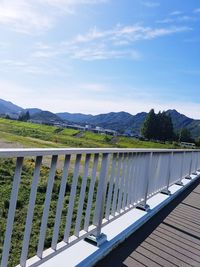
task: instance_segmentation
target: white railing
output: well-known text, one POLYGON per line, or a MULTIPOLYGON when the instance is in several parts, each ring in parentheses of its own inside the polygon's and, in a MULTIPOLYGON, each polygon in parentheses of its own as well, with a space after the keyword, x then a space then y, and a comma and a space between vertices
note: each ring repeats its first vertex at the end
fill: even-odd
POLYGON ((9 256, 12 243, 13 227, 14 223, 19 190, 21 185, 21 175, 24 166, 28 164, 27 159, 31 161, 33 168, 33 173, 30 182, 30 188, 28 206, 26 210, 26 215, 25 226, 23 230, 23 240, 20 250, 19 262, 22 267, 26 266, 31 238, 31 234, 34 216, 34 208, 36 204, 38 189, 41 177, 41 170, 43 166, 48 173, 44 202, 40 205, 43 207, 42 216, 37 218, 39 222, 38 227, 38 235, 37 248, 35 252, 37 256, 37 265, 46 258, 51 257, 84 238, 99 245, 107 238, 101 232, 102 226, 122 215, 131 209, 137 206, 144 209, 148 209, 147 199, 160 192, 170 194, 169 190, 169 186, 176 183, 181 184, 181 180, 186 177, 190 178, 191 174, 200 168, 200 150, 136 149, 0 149, 0 157, 2 161, 7 158, 16 159, 14 176, 12 182, 12 189, 9 204, 1 258, 1 267, 12 266, 9 262, 9 256), (52 200, 52 195, 55 182, 55 176, 59 185, 53 217, 54 222, 52 226, 48 225, 52 200), (45 242, 48 229, 51 230, 51 253, 45 254, 44 251, 48 247, 45 242), (61 230, 61 221, 65 223, 61 230), (59 169, 60 176, 57 174, 59 169), (66 205, 66 198, 68 202, 66 205))

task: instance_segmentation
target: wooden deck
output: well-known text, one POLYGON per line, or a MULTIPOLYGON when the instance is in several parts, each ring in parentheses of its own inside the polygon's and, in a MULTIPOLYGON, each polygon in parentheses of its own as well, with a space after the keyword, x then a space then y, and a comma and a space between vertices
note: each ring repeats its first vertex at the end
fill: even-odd
POLYGON ((163 266, 167 267, 174 266, 193 266, 200 267, 200 182, 199 178, 195 183, 188 188, 184 193, 173 201, 130 237, 122 244, 114 250, 105 258, 96 265, 96 267, 116 267, 120 266, 137 267, 154 267, 163 266))

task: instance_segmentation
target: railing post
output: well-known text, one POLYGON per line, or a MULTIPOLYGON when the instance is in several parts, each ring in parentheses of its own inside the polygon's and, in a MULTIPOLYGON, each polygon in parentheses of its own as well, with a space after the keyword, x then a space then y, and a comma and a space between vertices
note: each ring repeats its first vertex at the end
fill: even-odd
POLYGON ((108 153, 104 153, 102 157, 102 160, 100 173, 98 186, 97 193, 95 210, 93 224, 97 227, 95 233, 85 238, 85 240, 89 242, 95 244, 93 245, 99 246, 104 243, 107 239, 107 237, 105 234, 101 233, 102 223, 104 212, 105 200, 106 196, 107 176, 108 169, 109 155, 108 153))
POLYGON ((148 190, 149 186, 150 172, 151 165, 153 154, 153 152, 151 152, 147 159, 145 163, 146 163, 144 167, 146 171, 145 174, 145 179, 146 177, 145 182, 146 182, 145 187, 145 191, 144 200, 140 203, 137 205, 138 210, 139 209, 141 209, 145 211, 149 211, 150 209, 149 205, 147 204, 148 190))
POLYGON ((171 172, 171 166, 173 159, 173 152, 171 152, 168 157, 169 157, 168 161, 167 174, 167 183, 166 188, 161 191, 161 193, 168 195, 172 194, 171 193, 169 189, 170 184, 171 172))

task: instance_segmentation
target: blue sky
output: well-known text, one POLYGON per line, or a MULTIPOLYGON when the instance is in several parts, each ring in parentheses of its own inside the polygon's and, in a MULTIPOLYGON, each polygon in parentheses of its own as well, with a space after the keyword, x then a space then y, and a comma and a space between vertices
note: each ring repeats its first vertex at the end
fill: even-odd
POLYGON ((200 96, 199 92, 200 76, 200 2, 195 0, 0 0, 0 98, 6 99, 24 107, 38 107, 55 112, 67 111, 97 114, 113 111, 125 111, 135 114, 142 111, 148 111, 153 107, 157 111, 173 108, 193 118, 200 118, 200 96))

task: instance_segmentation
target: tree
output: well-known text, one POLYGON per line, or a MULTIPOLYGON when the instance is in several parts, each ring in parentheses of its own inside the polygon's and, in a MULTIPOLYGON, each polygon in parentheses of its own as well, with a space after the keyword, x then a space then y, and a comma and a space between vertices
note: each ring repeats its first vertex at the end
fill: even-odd
POLYGON ((193 142, 193 139, 192 139, 190 131, 186 128, 182 128, 179 134, 179 141, 182 142, 193 142))
POLYGON ((160 112, 157 114, 156 115, 153 109, 148 113, 148 114, 141 129, 141 132, 144 137, 148 139, 162 140, 163 141, 169 140, 173 140, 174 136, 173 124, 172 123, 171 117, 166 114, 166 112, 160 112))
POLYGON ((173 124, 170 116, 167 115, 166 112, 159 112, 157 116, 157 139, 160 140, 164 141, 167 140, 173 140, 174 136, 173 124))
POLYGON ((154 111, 154 109, 151 109, 147 116, 146 117, 143 125, 141 129, 141 132, 144 137, 148 139, 153 139, 155 137, 156 131, 156 115, 154 111))
POLYGON ((19 116, 19 119, 17 120, 22 121, 27 121, 31 118, 30 117, 29 111, 24 112, 26 113, 22 112, 19 116))

